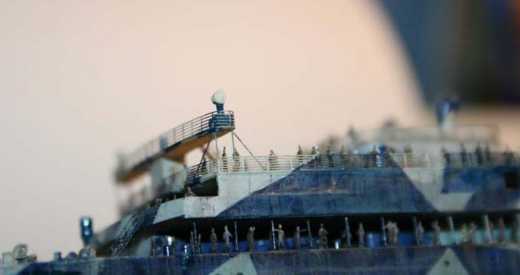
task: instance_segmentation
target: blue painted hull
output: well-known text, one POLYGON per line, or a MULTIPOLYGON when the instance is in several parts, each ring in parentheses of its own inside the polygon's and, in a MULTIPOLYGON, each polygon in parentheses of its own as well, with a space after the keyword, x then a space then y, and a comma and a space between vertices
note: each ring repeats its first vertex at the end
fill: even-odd
MULTIPOLYGON (((507 248, 476 246, 455 246, 453 247, 408 247, 386 248, 363 248, 314 250, 296 250, 244 253, 240 253, 250 258, 256 274, 431 274, 439 274, 443 270, 447 272, 455 272, 461 268, 468 274, 520 274, 520 250, 507 248), (445 258, 448 252, 456 258, 445 258)), ((187 262, 183 260, 182 256, 168 257, 128 257, 100 258, 32 264, 25 269, 21 274, 208 274, 214 272, 227 263, 236 264, 235 268, 240 269, 240 263, 231 263, 232 259, 238 256, 235 252, 231 254, 203 254, 194 256, 187 262)))

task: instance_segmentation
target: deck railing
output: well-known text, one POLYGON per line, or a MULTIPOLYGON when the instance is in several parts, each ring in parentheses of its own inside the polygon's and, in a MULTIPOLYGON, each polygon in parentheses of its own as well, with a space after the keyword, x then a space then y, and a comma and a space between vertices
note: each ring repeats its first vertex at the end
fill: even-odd
POLYGON ((188 184, 195 182, 198 177, 202 177, 210 175, 236 173, 268 173, 288 171, 301 167, 302 170, 334 169, 391 168, 456 168, 479 167, 498 165, 520 165, 520 156, 515 153, 501 153, 479 154, 474 153, 424 154, 415 153, 411 154, 401 153, 379 154, 330 154, 279 156, 257 156, 253 157, 247 156, 228 157, 210 161, 203 162, 191 167, 188 178, 188 184))
POLYGON ((317 157, 316 155, 289 155, 285 156, 245 156, 225 157, 218 160, 213 160, 200 163, 190 168, 190 174, 193 173, 205 174, 210 173, 228 173, 251 172, 262 172, 285 171, 292 170, 304 164, 309 162, 317 157))
POLYGON ((149 159, 158 155, 168 148, 178 143, 205 133, 215 132, 224 129, 233 129, 235 125, 234 122, 234 115, 232 111, 220 112, 217 111, 205 114, 182 124, 166 132, 145 144, 123 158, 123 166, 126 170, 130 170, 149 159))
POLYGON ((312 161, 317 156, 313 155, 291 155, 289 156, 243 156, 227 157, 216 160, 202 162, 190 168, 187 184, 191 184, 196 183, 198 178, 210 175, 233 173, 268 173, 290 171, 312 161))

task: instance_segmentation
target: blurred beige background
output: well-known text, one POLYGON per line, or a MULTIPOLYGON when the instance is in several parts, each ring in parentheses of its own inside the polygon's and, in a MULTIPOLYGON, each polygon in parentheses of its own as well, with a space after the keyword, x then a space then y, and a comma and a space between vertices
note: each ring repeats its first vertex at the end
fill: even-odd
POLYGON ((2 178, 0 196, 0 251, 10 250, 17 242, 24 242, 43 259, 49 259, 55 249, 66 252, 80 248, 78 217, 92 214, 97 231, 116 220, 115 201, 111 176, 116 151, 132 149, 163 131, 213 109, 209 99, 214 89, 223 88, 228 96, 227 108, 236 111, 238 133, 257 154, 265 154, 272 148, 279 153, 295 153, 297 144, 312 145, 328 134, 343 134, 350 124, 362 129, 377 127, 387 117, 395 118, 404 125, 432 124, 432 116, 423 109, 416 92, 416 83, 397 39, 375 2, 362 0, 322 1, 299 0, 283 1, 266 0, 260 1, 12 1, 2 0, 0 4, 0 89, 1 153, 0 166, 2 178))

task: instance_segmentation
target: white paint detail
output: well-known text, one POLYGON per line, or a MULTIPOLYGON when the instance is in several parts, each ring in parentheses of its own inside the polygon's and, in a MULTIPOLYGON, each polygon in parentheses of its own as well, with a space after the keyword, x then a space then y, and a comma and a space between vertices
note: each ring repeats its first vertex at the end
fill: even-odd
POLYGON ((452 249, 446 249, 445 253, 439 259, 429 271, 427 275, 467 275, 469 274, 452 249))
POLYGON ((154 220, 155 224, 170 219, 183 216, 187 218, 210 217, 215 217, 252 193, 262 189, 288 175, 292 171, 279 171, 268 173, 244 173, 222 174, 217 176, 219 191, 218 196, 212 197, 188 197, 167 202, 161 205, 154 220))
POLYGON ((154 219, 154 224, 159 223, 166 220, 178 217, 181 217, 184 213, 184 204, 185 198, 180 198, 182 199, 178 199, 167 202, 162 204, 159 208, 154 219))
POLYGON ((435 208, 436 210, 443 211, 457 211, 464 210, 473 193, 454 193, 444 194, 441 192, 444 184, 443 173, 443 168, 402 168, 403 171, 419 192, 423 194, 427 201, 431 203, 435 208))
POLYGON ((220 274, 218 275, 236 274, 240 273, 246 275, 256 275, 257 273, 249 253, 241 253, 234 257, 231 258, 209 274, 214 275, 220 274))

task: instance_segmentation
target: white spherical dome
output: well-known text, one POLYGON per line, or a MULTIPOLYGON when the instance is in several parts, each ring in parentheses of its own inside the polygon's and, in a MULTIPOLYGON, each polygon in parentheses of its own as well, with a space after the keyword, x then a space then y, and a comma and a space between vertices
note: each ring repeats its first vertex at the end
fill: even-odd
POLYGON ((226 99, 225 92, 221 89, 219 89, 212 95, 211 99, 214 104, 224 104, 226 99))

